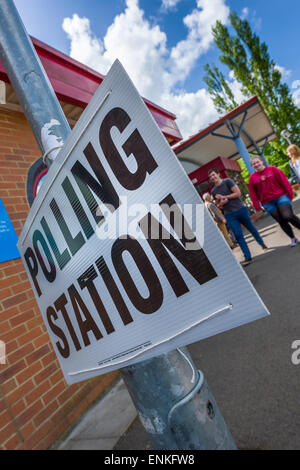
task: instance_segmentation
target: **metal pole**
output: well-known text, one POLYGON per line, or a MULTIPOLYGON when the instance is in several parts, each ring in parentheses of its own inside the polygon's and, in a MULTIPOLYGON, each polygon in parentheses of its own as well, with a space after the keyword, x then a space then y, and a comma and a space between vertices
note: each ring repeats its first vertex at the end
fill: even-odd
POLYGON ((149 435, 154 449, 183 450, 235 450, 236 446, 201 371, 197 370, 186 348, 182 348, 163 355, 122 369, 122 375, 137 409, 141 422, 149 435))
POLYGON ((235 144, 249 172, 251 175, 254 171, 254 170, 251 164, 251 159, 247 149, 241 137, 239 136, 237 136, 233 138, 235 144))
POLYGON ((239 134, 237 134, 232 126, 227 126, 232 135, 233 136, 224 135, 219 133, 213 132, 211 132, 212 135, 218 137, 234 141, 235 144, 250 174, 253 173, 254 170, 251 165, 251 161, 250 156, 246 147, 244 143, 239 134))
POLYGON ((247 114, 247 110, 244 114, 242 121, 237 132, 234 127, 235 122, 230 121, 226 122, 228 130, 229 130, 232 135, 232 138, 250 174, 254 172, 253 166, 252 168, 250 156, 246 147, 240 135, 241 135, 241 130, 242 132, 244 124, 247 114))
POLYGON ((233 121, 227 120, 226 125, 228 129, 231 134, 231 136, 226 135, 214 132, 211 132, 211 134, 217 137, 225 138, 226 139, 233 140, 250 174, 254 172, 251 162, 250 156, 246 147, 240 135, 244 124, 247 112, 245 112, 242 122, 239 126, 237 132, 234 126, 238 125, 233 121))
MULTIPOLYGON (((187 351, 177 350, 123 369, 122 375, 132 397, 144 426, 151 436, 154 448, 161 449, 235 449, 235 445, 201 372, 197 371, 187 351)), ((0 0, 0 56, 40 147, 44 153, 49 153, 46 162, 49 167, 58 151, 52 149, 63 143, 70 132, 70 128, 20 18, 12 0, 0 0)))
POLYGON ((24 26, 21 20, 17 10, 12 0, 0 0, 0 57, 25 114, 43 154, 47 154, 45 161, 49 167, 70 132, 70 127, 58 101, 48 78, 24 26))
MULTIPOLYGON (((265 166, 267 166, 269 165, 264 155, 264 153, 265 147, 268 142, 268 138, 266 138, 265 142, 261 150, 261 148, 260 148, 250 134, 243 128, 241 130, 244 135, 250 140, 255 148, 258 155, 263 159, 265 166)), ((231 119, 231 123, 233 127, 238 127, 236 128, 240 129, 240 126, 232 120, 231 119)))

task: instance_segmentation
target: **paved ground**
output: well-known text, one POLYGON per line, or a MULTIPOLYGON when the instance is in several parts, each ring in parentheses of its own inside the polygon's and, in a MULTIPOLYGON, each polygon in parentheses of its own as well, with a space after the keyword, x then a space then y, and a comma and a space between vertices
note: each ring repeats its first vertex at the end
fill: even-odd
POLYGON ((119 380, 117 384, 81 418, 72 431, 68 436, 56 442, 52 449, 63 450, 108 450, 112 449, 134 420, 137 414, 134 406, 123 381, 119 380))
MULTIPOLYGON (((300 338, 300 244, 294 248, 290 248, 290 243, 288 238, 269 216, 259 219, 256 225, 270 249, 268 253, 263 253, 260 247, 248 235, 249 245, 255 261, 244 269, 271 313, 271 316, 191 345, 189 349, 197 367, 202 370, 238 447, 242 449, 300 449, 300 366, 293 365, 291 361, 292 349, 292 342, 300 338)), ((120 450, 149 449, 151 444, 139 421, 135 420, 128 430, 119 440, 114 448, 120 450)), ((300 198, 294 202, 294 211, 300 215, 300 198)), ((239 259, 243 259, 238 249, 235 254, 239 259)), ((300 240, 300 233, 295 228, 295 233, 300 240)))

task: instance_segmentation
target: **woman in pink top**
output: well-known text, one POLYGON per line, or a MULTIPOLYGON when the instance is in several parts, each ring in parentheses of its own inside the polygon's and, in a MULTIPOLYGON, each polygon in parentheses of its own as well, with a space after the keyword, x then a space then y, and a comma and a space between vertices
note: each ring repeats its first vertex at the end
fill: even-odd
POLYGON ((291 247, 297 246, 298 241, 294 234, 290 224, 294 225, 296 228, 300 229, 300 220, 293 212, 292 206, 293 192, 292 188, 285 174, 279 169, 274 166, 265 166, 264 162, 261 157, 256 156, 251 158, 251 163, 255 171, 250 177, 249 182, 249 186, 250 196, 256 211, 261 211, 261 204, 267 212, 278 222, 284 232, 291 238, 292 242, 291 247))

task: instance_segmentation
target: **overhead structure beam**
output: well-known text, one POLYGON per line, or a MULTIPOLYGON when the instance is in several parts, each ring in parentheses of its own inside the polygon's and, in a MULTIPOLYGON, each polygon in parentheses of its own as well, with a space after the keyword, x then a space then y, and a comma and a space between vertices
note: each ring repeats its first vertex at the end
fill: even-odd
MULTIPOLYGON (((227 135, 218 133, 214 131, 211 132, 212 135, 216 137, 228 139, 233 141, 250 174, 254 173, 254 170, 251 164, 251 159, 249 153, 245 144, 241 136, 242 131, 247 135, 244 129, 244 125, 247 117, 247 111, 248 110, 244 111, 242 119, 240 124, 238 124, 232 120, 229 119, 225 121, 226 126, 229 131, 231 135, 227 135)), ((263 151, 260 150, 256 143, 248 133, 249 137, 261 157, 263 155, 263 151)), ((267 138, 263 148, 264 149, 267 142, 267 138)), ((268 164, 264 157, 264 161, 268 166, 268 164)))

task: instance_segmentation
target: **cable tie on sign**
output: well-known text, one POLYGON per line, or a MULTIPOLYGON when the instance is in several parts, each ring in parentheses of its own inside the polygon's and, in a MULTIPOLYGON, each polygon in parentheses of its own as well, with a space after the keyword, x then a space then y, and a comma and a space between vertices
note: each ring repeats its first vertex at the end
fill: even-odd
POLYGON ((192 376, 191 383, 195 382, 195 370, 191 362, 184 352, 179 348, 177 348, 177 351, 183 356, 190 366, 192 370, 192 376))
POLYGON ((116 362, 114 362, 108 365, 104 365, 88 369, 68 373, 69 376, 74 376, 83 373, 91 372, 103 369, 130 361, 135 358, 156 347, 167 342, 184 333, 204 322, 210 319, 214 316, 227 310, 231 310, 233 308, 233 304, 229 303, 229 304, 222 308, 212 313, 192 324, 182 330, 171 336, 146 348, 139 352, 133 355, 126 359, 116 362))
POLYGON ((62 145, 58 145, 53 147, 46 151, 42 157, 44 165, 45 164, 46 166, 46 164, 45 160, 48 155, 54 150, 62 148, 64 144, 60 144, 62 145))

